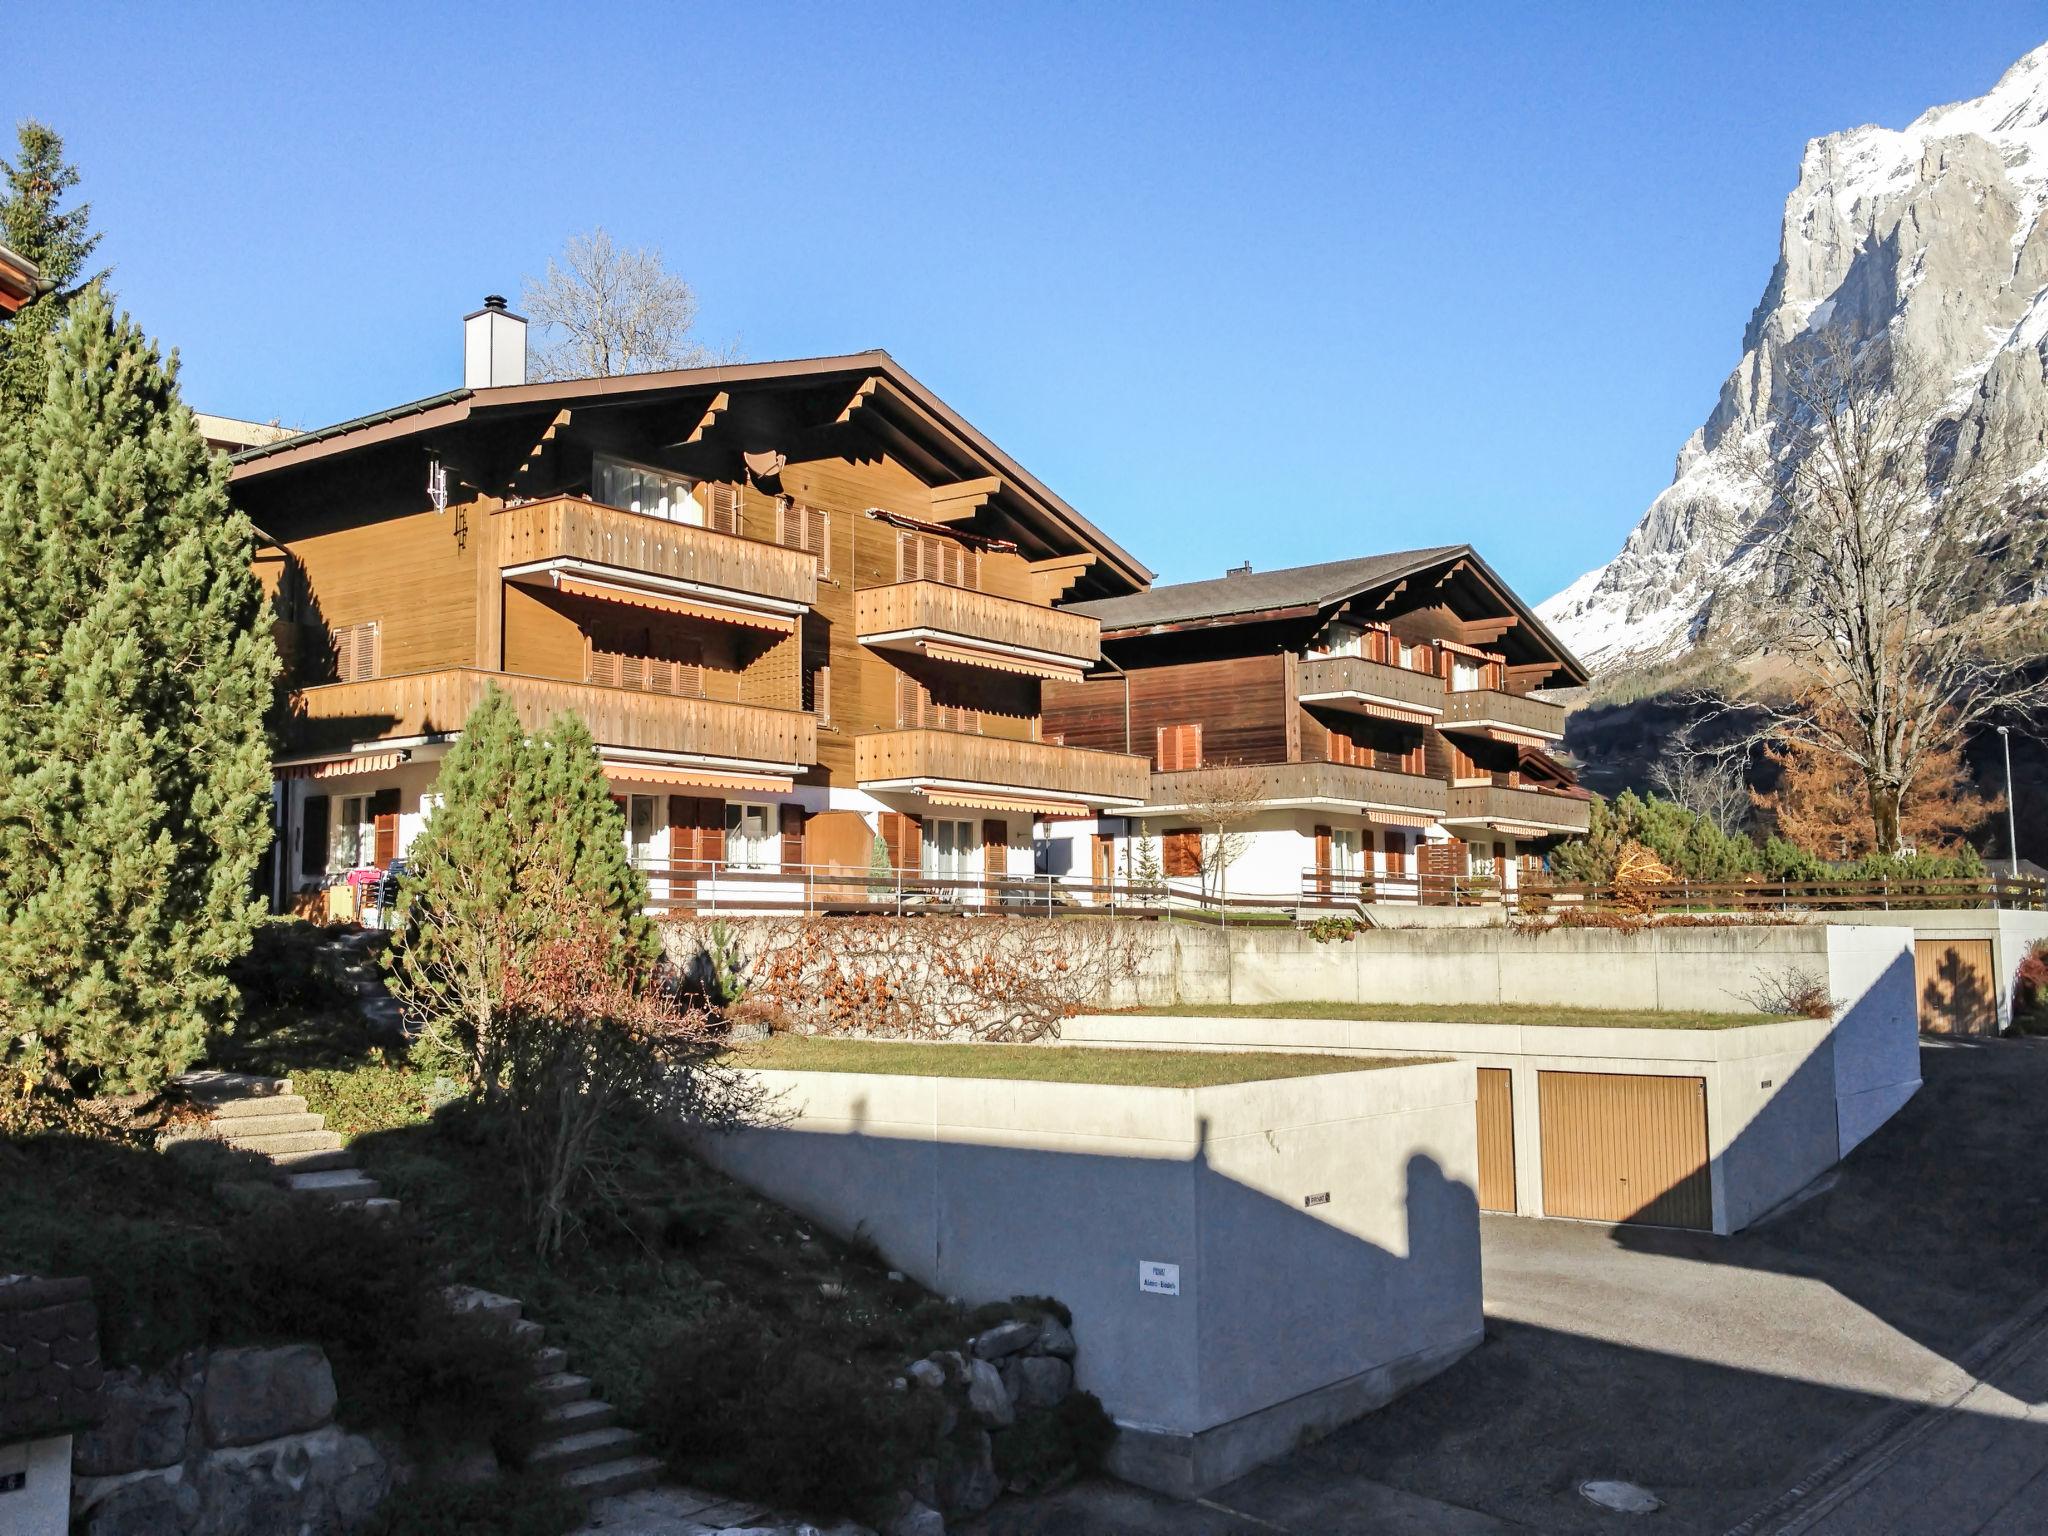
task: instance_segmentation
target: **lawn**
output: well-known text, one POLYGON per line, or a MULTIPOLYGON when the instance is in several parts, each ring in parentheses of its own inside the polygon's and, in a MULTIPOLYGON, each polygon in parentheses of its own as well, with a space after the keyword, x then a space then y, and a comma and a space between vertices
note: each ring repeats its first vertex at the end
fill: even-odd
POLYGON ((1251 1004, 1192 1004, 1119 1010, 1125 1013, 1153 1016, 1432 1023, 1496 1024, 1524 1026, 1721 1030, 1785 1021, 1795 1015, 1635 1009, 1606 1009, 1524 1005, 1344 1003, 1320 1002, 1284 1002, 1251 1004))
POLYGON ((736 1066, 765 1070, 865 1073, 1168 1088, 1194 1088, 1416 1064, 1416 1058, 1383 1058, 1310 1053, 1103 1049, 1033 1045, 903 1043, 830 1037, 781 1035, 737 1049, 727 1058, 736 1066))

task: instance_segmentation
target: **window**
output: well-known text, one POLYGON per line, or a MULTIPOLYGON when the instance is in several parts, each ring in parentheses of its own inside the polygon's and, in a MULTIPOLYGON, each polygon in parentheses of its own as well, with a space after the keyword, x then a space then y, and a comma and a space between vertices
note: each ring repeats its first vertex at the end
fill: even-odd
POLYGON ((1391 831, 1387 833, 1383 857, 1383 869, 1388 874, 1400 875, 1407 873, 1407 856, 1408 838, 1405 832, 1391 831))
POLYGON ((329 826, 329 851, 327 869, 330 874, 345 873, 366 864, 365 855, 371 847, 374 827, 369 808, 369 798, 365 796, 336 797, 332 802, 336 809, 329 826))
POLYGON ((593 499, 604 504, 671 521, 729 532, 738 532, 739 494, 735 486, 702 482, 682 475, 601 454, 595 456, 593 471, 593 499))
POLYGON ((1194 770, 1202 766, 1202 726, 1198 722, 1158 727, 1155 756, 1158 771, 1163 773, 1194 770))
POLYGON ((703 697, 702 646, 696 642, 679 642, 668 647, 676 654, 662 657, 599 648, 593 641, 588 664, 588 680, 597 685, 695 698, 703 697))
POLYGON ((318 877, 326 872, 329 856, 330 799, 326 796, 310 796, 304 802, 301 822, 299 856, 301 877, 318 877))
POLYGON ((335 672, 338 681, 347 682, 361 681, 381 675, 380 626, 375 620, 335 629, 332 635, 335 657, 335 672))
POLYGON ((1469 873, 1476 876, 1492 876, 1496 871, 1493 852, 1486 843, 1471 840, 1467 845, 1467 857, 1466 866, 1469 873))
POLYGON ((1331 832, 1331 862, 1333 872, 1340 875, 1358 875, 1364 872, 1363 844, 1359 828, 1337 827, 1331 832))
POLYGON ((898 534, 898 580, 928 580, 966 588, 979 588, 979 553, 966 548, 957 541, 935 535, 905 531, 898 534))
POLYGON ((650 868, 657 857, 656 842, 662 824, 660 799, 654 795, 630 795, 627 811, 627 844, 630 861, 638 868, 650 868))
POLYGON ((1486 666, 1480 660, 1460 655, 1454 655, 1451 685, 1451 692, 1478 691, 1486 686, 1486 666))
POLYGON ((786 547, 811 553, 819 557, 819 575, 828 577, 831 571, 830 552, 830 518, 825 511, 799 503, 787 497, 778 498, 776 516, 776 541, 786 547))
POLYGON ((829 724, 831 720, 831 669, 829 662, 813 657, 806 660, 803 671, 801 708, 816 716, 820 724, 829 724))
POLYGON ((924 850, 924 874, 940 878, 974 878, 979 874, 980 843, 975 822, 965 820, 937 820, 925 823, 924 850))
POLYGON ((1342 622, 1334 622, 1326 628, 1319 644, 1308 651, 1310 657, 1359 656, 1364 654, 1364 631, 1358 626, 1342 622))
POLYGON ((899 726, 905 728, 930 728, 980 735, 983 728, 982 713, 978 708, 937 699, 926 684, 910 674, 899 672, 897 676, 897 713, 899 726))
POLYGON ((725 808, 725 856, 729 865, 749 869, 766 869, 774 863, 774 843, 778 835, 776 807, 759 803, 728 803, 725 808))
POLYGON ((1333 728, 1328 731, 1327 750, 1326 754, 1329 761, 1333 763, 1371 767, 1374 763, 1373 748, 1361 743, 1345 732, 1333 728))

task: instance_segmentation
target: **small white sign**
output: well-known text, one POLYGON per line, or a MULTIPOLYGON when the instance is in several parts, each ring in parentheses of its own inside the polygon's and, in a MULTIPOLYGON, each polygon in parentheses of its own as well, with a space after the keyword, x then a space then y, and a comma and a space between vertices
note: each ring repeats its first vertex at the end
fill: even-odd
POLYGON ((1175 1296, 1180 1295, 1180 1267, 1176 1264, 1153 1261, 1139 1261, 1139 1281, 1141 1292, 1149 1294, 1175 1296))

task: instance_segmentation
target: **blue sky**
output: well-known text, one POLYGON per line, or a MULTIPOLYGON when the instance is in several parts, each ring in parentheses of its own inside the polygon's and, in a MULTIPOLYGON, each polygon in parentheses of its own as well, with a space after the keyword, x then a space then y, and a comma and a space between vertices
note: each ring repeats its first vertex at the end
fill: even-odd
POLYGON ((1610 557, 1711 405, 1775 255, 1779 216, 1806 138, 1867 121, 1898 127, 1929 105, 1979 94, 2048 30, 2039 5, 794 6, 538 5, 104 6, 68 10, 51 42, 0 56, 0 112, 56 125, 82 169, 123 303, 184 358, 187 399, 200 408, 311 427, 459 383, 459 317, 488 290, 514 294, 569 233, 603 223, 623 242, 657 244, 700 291, 703 332, 758 359, 884 347, 1168 580, 1469 539, 1533 599, 1610 557))

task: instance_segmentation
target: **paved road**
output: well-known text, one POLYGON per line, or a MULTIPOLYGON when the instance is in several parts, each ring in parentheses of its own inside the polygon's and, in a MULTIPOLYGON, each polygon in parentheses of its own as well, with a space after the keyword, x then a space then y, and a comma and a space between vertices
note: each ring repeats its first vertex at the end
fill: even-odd
MULTIPOLYGON (((1484 1218, 1488 1338, 1468 1359, 1385 1409, 1219 1492, 1199 1512, 1123 1490, 1086 1489, 998 1513, 987 1536, 1291 1533, 1609 1531, 1627 1519, 1595 1508, 1576 1491, 1589 1478, 1621 1478, 1644 1485, 1665 1502, 1657 1530, 1715 1536, 1778 1504, 1768 1532, 1807 1512, 1778 1502, 1815 1470, 1916 1408, 1955 1405, 1917 1419, 1958 1427, 1926 1432, 1921 1475, 1970 1478, 1974 1444, 2017 1478, 2037 1449, 2048 1468, 2048 1437, 2037 1414, 2048 1385, 2023 1371, 1971 1398, 1975 1346, 2028 1305, 2048 1277, 2048 1041, 1924 1048, 1922 1093, 1843 1165, 1833 1187, 1757 1229, 1729 1238, 1503 1217, 1484 1218)), ((2006 1491, 2028 1509, 2041 1490, 2024 1479, 2006 1491)), ((1865 1529, 1853 1523, 1814 1528, 1838 1536, 1865 1529)), ((2031 1527, 2048 1532, 2048 1510, 2031 1527)))

